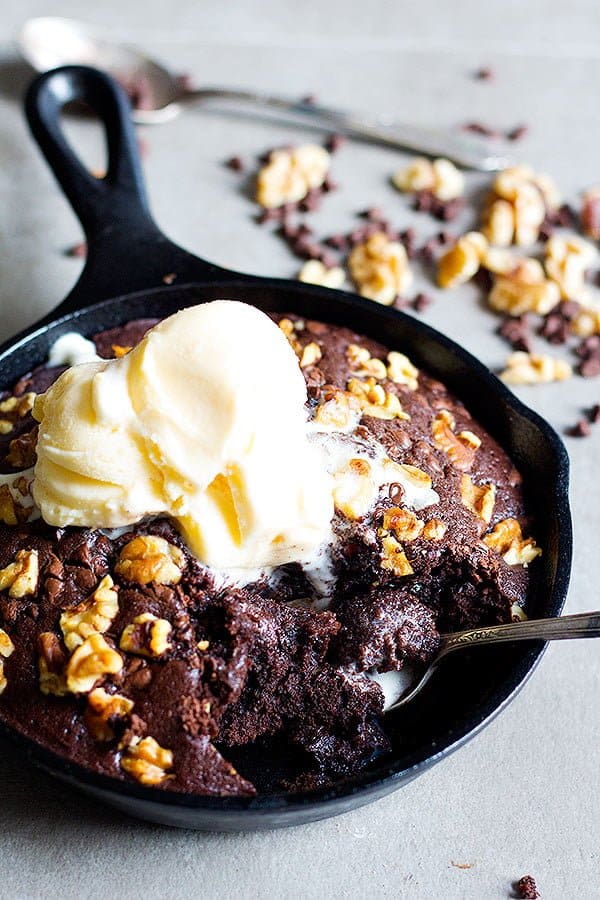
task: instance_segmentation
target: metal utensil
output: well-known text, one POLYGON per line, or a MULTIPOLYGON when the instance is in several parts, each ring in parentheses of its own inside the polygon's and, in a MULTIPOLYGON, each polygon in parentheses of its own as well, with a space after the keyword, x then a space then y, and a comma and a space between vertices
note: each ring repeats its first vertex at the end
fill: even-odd
POLYGON ((496 626, 471 629, 441 636, 441 643, 437 654, 416 683, 409 685, 401 695, 387 708, 386 713, 404 705, 413 699, 422 689, 443 660, 450 654, 458 650, 480 646, 527 640, 541 640, 545 641, 600 637, 600 611, 596 611, 566 616, 517 622, 496 626))
POLYGON ((481 141, 456 135, 448 130, 429 128, 398 122, 394 117, 356 114, 303 101, 251 91, 216 87, 192 89, 161 65, 136 49, 106 40, 95 30, 77 21, 58 17, 42 17, 28 20, 17 37, 21 53, 31 66, 41 72, 66 64, 80 64, 93 66, 110 74, 120 82, 136 100, 132 114, 135 122, 141 124, 160 124, 170 121, 181 112, 184 104, 194 101, 224 100, 276 114, 280 121, 320 129, 333 130, 359 139, 417 152, 430 156, 443 156, 466 168, 484 171, 493 171, 506 167, 511 162, 506 156, 489 152, 481 141))

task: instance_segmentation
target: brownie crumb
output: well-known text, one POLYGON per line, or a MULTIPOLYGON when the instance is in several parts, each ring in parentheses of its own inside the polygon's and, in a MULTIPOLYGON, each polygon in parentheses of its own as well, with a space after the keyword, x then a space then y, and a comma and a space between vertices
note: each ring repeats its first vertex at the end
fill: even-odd
POLYGON ((535 879, 530 875, 525 875, 516 882, 514 886, 516 892, 516 896, 524 900, 538 900, 541 896, 538 890, 535 879))

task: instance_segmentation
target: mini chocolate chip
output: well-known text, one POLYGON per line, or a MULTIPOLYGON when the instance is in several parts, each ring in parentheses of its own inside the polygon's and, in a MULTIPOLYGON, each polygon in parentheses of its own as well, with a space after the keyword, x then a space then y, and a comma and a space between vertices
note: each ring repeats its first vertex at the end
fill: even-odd
POLYGON ((87 254, 87 242, 79 242, 66 249, 65 255, 71 258, 85 258, 87 254))
POLYGON ((339 188, 339 184, 332 179, 331 176, 327 175, 323 183, 322 187, 322 191, 326 193, 333 192, 339 188))
POLYGON ((231 170, 239 172, 244 170, 244 162, 240 156, 232 156, 225 162, 225 166, 231 170))
POLYGON ((424 311, 433 302, 432 298, 428 295, 424 293, 418 293, 412 302, 412 306, 415 311, 420 312, 424 311))
POLYGON ((333 248, 338 250, 343 251, 347 250, 348 246, 348 240, 346 236, 341 234, 335 234, 330 236, 325 239, 324 243, 333 248))
POLYGON ((600 422, 600 404, 596 404, 590 408, 588 412, 588 417, 591 423, 596 423, 600 422))
POLYGON ((566 432, 569 436, 578 437, 588 437, 591 433, 591 427, 590 423, 587 419, 581 418, 575 425, 568 428, 566 432))
POLYGON ((529 130, 529 126, 525 124, 521 124, 506 132, 506 138, 510 141, 517 141, 522 139, 528 134, 529 130))
POLYGON ((489 66, 485 66, 478 69, 473 73, 473 77, 477 80, 484 81, 492 81, 495 77, 495 73, 493 69, 489 66))
POLYGON ((600 376, 600 357, 594 356, 582 361, 578 368, 579 374, 586 378, 600 376))
POLYGON ((331 134, 327 140, 326 144, 326 148, 331 154, 335 153, 345 145, 347 141, 347 136, 340 134, 331 134))
POLYGON ((491 138, 497 138, 501 136, 501 133, 496 129, 494 129, 478 121, 471 121, 461 125, 461 130, 472 133, 482 137, 491 138))

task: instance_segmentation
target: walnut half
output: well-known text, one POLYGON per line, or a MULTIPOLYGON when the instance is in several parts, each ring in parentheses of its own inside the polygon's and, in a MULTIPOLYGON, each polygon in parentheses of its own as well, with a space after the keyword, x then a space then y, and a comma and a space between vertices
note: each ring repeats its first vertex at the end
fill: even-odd
POLYGON ((0 590, 8 589, 8 597, 15 599, 20 599, 28 595, 34 594, 37 588, 39 572, 38 550, 31 549, 18 551, 12 563, 0 571, 0 590))
POLYGON ((169 637, 173 626, 166 620, 159 618, 150 613, 144 613, 135 617, 132 623, 126 626, 122 634, 119 645, 122 650, 141 656, 156 657, 163 655, 170 648, 169 637))
POLYGON ((155 739, 149 736, 142 739, 135 737, 123 753, 121 760, 121 767, 139 782, 144 785, 153 786, 160 784, 165 780, 175 776, 166 774, 173 764, 173 755, 172 751, 161 747, 155 739))
POLYGON ((121 551, 115 570, 116 574, 128 580, 144 585, 152 582, 160 584, 177 584, 181 580, 182 572, 185 562, 184 554, 181 550, 161 537, 153 535, 139 535, 127 543, 121 551))
POLYGON ((117 593, 111 577, 107 575, 100 582, 92 595, 82 603, 75 607, 64 612, 60 619, 60 626, 63 633, 65 645, 71 651, 84 642, 87 637, 94 633, 102 633, 107 631, 119 610, 117 593))

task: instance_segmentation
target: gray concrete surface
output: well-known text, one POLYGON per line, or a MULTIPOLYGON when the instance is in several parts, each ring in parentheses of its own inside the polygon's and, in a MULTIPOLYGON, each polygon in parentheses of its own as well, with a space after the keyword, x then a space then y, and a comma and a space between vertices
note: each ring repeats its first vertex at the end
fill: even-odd
MULTIPOLYGON (((288 831, 231 836, 178 832, 129 821, 82 799, 32 770, 6 749, 0 758, 0 896, 15 898, 192 897, 289 898, 502 898, 511 896, 510 882, 529 871, 537 878, 545 900, 597 898, 600 889, 598 849, 599 764, 598 647, 583 641, 552 646, 518 699, 471 744, 394 796, 340 818, 288 831)), ((198 80, 278 89, 296 95, 313 91, 334 104, 397 112, 403 119, 449 125, 477 117, 507 128, 524 120, 531 125, 530 136, 516 147, 520 156, 554 175, 568 197, 600 180, 598 94, 600 75, 600 8, 594 0, 498 2, 399 2, 343 3, 338 0, 301 4, 270 0, 215 4, 185 0, 168 5, 151 0, 91 5, 74 1, 53 3, 52 13, 88 18, 124 38, 144 44, 176 68, 192 72, 198 80), (474 82, 468 74, 484 63, 498 72, 494 83, 474 82)), ((153 209, 166 232, 185 246, 223 265, 261 274, 295 275, 296 263, 282 244, 252 222, 253 209, 236 176, 220 165, 232 152, 250 156, 273 144, 310 136, 269 125, 192 109, 172 125, 141 131, 150 148, 145 163, 153 209)), ((18 25, 29 15, 48 14, 48 4, 27 0, 2 7, 0 32, 0 339, 10 335, 56 305, 76 278, 80 263, 64 256, 63 250, 80 238, 78 226, 26 132, 18 98, 24 81, 10 44, 18 25)), ((598 458, 600 430, 588 440, 570 440, 576 560, 567 611, 597 608, 600 576, 598 458)), ((314 218, 320 231, 346 227, 352 212, 371 204, 381 205, 396 221, 410 223, 407 203, 386 182, 403 157, 383 149, 351 144, 335 160, 335 175, 344 186, 314 218)), ((476 290, 438 297, 424 318, 462 342, 492 368, 501 365, 506 349, 494 333, 495 319, 478 304, 476 290)), ((520 391, 522 397, 561 429, 578 417, 582 407, 600 401, 599 381, 577 381, 520 391)), ((98 161, 97 137, 92 125, 69 126, 89 160, 98 161)), ((421 234, 434 227, 420 218, 414 219, 421 234)), ((469 190, 475 192, 482 179, 469 178, 469 190)))

